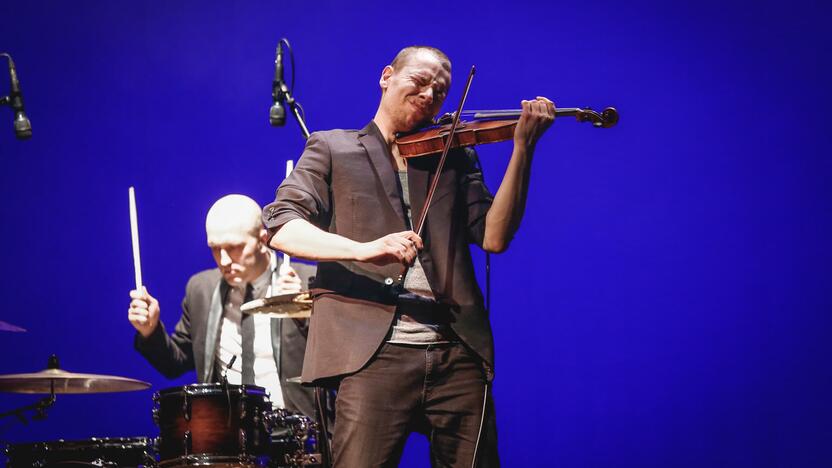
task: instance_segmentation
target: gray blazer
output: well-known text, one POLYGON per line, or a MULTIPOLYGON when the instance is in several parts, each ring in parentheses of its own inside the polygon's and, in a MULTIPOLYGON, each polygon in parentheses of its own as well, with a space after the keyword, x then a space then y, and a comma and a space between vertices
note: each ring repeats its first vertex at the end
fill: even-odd
MULTIPOLYGON (((228 284, 223 280, 218 268, 200 272, 191 277, 187 284, 185 297, 182 303, 182 314, 172 334, 168 335, 162 322, 146 340, 136 332, 134 346, 159 372, 169 378, 174 378, 192 370, 196 370, 198 382, 216 382, 219 378, 216 372, 216 352, 223 309, 223 300, 229 288, 228 284)), ((276 364, 287 409, 310 416, 314 416, 314 409, 312 391, 294 383, 286 383, 285 379, 300 376, 306 344, 308 320, 271 319, 272 343, 276 364)), ((316 267, 300 263, 292 263, 293 267, 300 277, 303 289, 308 289, 309 279, 315 275, 316 267)), ((278 255, 278 268, 282 260, 278 255)))
MULTIPOLYGON (((304 219, 324 230, 361 242, 373 240, 394 232, 410 229, 404 210, 397 177, 392 164, 392 157, 377 126, 371 121, 364 129, 317 132, 310 137, 294 171, 278 188, 275 201, 264 208, 263 221, 272 234, 291 219, 304 219)), ((493 199, 485 186, 474 150, 461 149, 450 152, 422 235, 426 247, 418 256, 437 300, 451 309, 451 326, 460 338, 483 359, 487 377, 492 378, 493 355, 492 333, 472 264, 469 244, 482 245, 486 215, 493 199)), ((319 262, 314 288, 329 291, 315 298, 303 373, 304 383, 355 372, 365 365, 383 342, 393 321, 396 299, 384 282, 385 277, 395 278, 402 272, 399 264, 380 266, 361 262, 319 262)), ((408 177, 412 212, 418 216, 425 201, 429 183, 438 161, 437 155, 409 160, 408 177)))

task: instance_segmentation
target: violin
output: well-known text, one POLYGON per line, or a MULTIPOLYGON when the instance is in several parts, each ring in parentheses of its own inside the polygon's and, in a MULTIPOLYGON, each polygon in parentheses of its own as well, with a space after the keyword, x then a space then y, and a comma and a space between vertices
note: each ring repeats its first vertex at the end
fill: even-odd
MULTIPOLYGON (((507 141, 513 138, 515 128, 521 114, 521 110, 474 110, 461 112, 460 117, 465 117, 471 120, 460 120, 456 129, 451 147, 470 146, 507 141)), ((447 113, 435 121, 434 125, 411 132, 398 135, 395 141, 402 157, 411 158, 443 152, 456 113, 447 113)), ((578 122, 588 122, 598 128, 609 128, 615 125, 619 119, 617 109, 609 106, 599 113, 589 108, 556 108, 555 117, 575 117, 578 122)))

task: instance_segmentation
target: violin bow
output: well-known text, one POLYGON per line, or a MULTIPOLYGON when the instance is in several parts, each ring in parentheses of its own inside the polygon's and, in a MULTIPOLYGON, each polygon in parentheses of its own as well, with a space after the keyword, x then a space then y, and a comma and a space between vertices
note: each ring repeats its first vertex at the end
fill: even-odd
MULTIPOLYGON (((469 92, 476 69, 472 64, 465 87, 453 119, 451 127, 443 146, 443 151, 437 166, 436 172, 430 186, 416 226, 416 234, 421 237, 427 214, 437 187, 439 179, 443 169, 457 129, 462 111, 469 92)), ((397 281, 399 285, 403 284, 404 278, 409 269, 409 266, 405 266, 399 276, 397 281)), ((389 285, 393 283, 392 278, 388 278, 385 282, 389 285)))

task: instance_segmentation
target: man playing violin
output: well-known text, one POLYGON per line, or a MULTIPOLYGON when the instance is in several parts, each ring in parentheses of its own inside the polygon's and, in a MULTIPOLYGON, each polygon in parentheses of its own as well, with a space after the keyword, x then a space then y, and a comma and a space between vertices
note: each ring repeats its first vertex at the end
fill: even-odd
POLYGON ((298 257, 319 261, 316 285, 320 293, 315 299, 303 372, 303 381, 338 387, 333 445, 335 467, 396 466, 410 431, 424 432, 429 438, 433 466, 472 466, 483 459, 481 442, 484 421, 494 417, 488 411, 489 384, 494 375, 492 335, 480 288, 476 282, 468 244, 473 243, 490 252, 506 251, 523 215, 535 144, 554 120, 555 105, 545 97, 522 102, 522 114, 516 127, 511 158, 496 196, 485 187, 474 150, 467 147, 450 151, 421 234, 414 232, 439 155, 408 159, 400 157, 395 141, 396 133, 410 131, 427 122, 439 112, 451 83, 451 63, 444 53, 432 47, 405 47, 380 74, 381 100, 373 120, 361 130, 334 130, 312 134, 294 172, 279 186, 275 201, 264 209, 263 220, 272 235, 269 245, 298 257))

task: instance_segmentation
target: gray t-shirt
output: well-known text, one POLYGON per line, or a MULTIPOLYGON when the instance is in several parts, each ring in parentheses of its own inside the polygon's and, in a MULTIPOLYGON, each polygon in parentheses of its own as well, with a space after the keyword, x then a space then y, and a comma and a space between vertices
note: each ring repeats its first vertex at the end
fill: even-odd
MULTIPOLYGON (((406 302, 411 301, 430 304, 436 300, 429 284, 418 256, 413 266, 409 269, 404 281, 404 288, 406 292, 402 297, 399 308, 397 308, 396 317, 388 343, 392 343, 421 345, 445 343, 449 342, 450 330, 447 324, 439 324, 430 317, 426 318, 420 315, 418 319, 411 317, 407 320, 402 320, 402 312, 407 313, 406 302)), ((405 209, 409 223, 412 225, 412 217, 409 194, 407 171, 398 171, 398 175, 405 209)))

